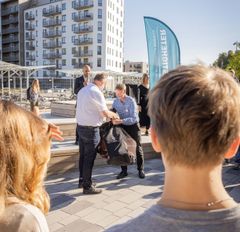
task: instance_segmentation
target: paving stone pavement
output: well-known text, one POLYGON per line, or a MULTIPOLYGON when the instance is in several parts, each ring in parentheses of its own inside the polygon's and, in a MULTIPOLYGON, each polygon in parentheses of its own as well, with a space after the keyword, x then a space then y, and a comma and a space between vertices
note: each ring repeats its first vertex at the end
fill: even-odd
MULTIPOLYGON (((159 200, 162 192, 164 177, 164 168, 160 158, 145 161, 145 167, 146 179, 139 179, 137 169, 135 165, 130 166, 128 170, 129 174, 127 178, 118 181, 115 176, 120 172, 120 167, 106 166, 98 167, 94 168, 93 175, 98 187, 103 189, 103 193, 98 195, 83 195, 82 190, 77 188, 79 175, 77 171, 51 176, 45 182, 46 187, 51 199, 51 210, 47 216, 50 232, 81 232, 94 232, 103 231, 107 228, 117 224, 125 222, 137 216, 159 200)), ((225 188, 236 201, 240 203, 240 170, 233 170, 233 164, 229 164, 223 166, 223 179, 225 188)))

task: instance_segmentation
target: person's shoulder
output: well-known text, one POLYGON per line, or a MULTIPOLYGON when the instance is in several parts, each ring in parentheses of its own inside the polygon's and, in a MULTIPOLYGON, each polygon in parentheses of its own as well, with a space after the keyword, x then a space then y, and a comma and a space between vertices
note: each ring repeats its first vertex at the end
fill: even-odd
MULTIPOLYGON (((136 231, 140 232, 151 231, 159 231, 159 224, 160 226, 158 219, 158 210, 159 212, 158 206, 154 205, 149 209, 145 211, 135 219, 132 219, 122 224, 116 225, 108 229, 107 232, 120 232, 125 230, 128 231, 136 231)), ((165 231, 166 230, 161 230, 161 231, 165 231)))
POLYGON ((41 211, 36 207, 32 205, 28 204, 12 204, 6 208, 3 219, 0 225, 0 230, 1 232, 10 231, 22 231, 41 232, 47 232, 49 231, 45 217, 41 211))

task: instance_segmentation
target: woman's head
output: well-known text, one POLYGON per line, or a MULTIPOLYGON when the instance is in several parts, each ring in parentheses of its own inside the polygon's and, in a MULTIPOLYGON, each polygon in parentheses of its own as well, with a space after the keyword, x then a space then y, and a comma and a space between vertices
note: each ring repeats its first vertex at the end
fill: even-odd
POLYGON ((144 85, 148 85, 149 83, 149 77, 147 73, 144 73, 142 78, 142 82, 144 85))
POLYGON ((22 201, 35 205, 44 212, 48 212, 49 206, 49 200, 48 195, 45 191, 43 185, 43 180, 46 169, 47 163, 50 157, 50 146, 51 128, 47 123, 35 115, 8 101, 0 101, 0 116, 1 120, 0 129, 0 196, 0 208, 4 211, 4 207, 12 202, 8 202, 8 197, 15 197, 22 201))
POLYGON ((39 79, 38 81, 38 79, 34 79, 32 83, 32 89, 36 92, 40 91, 39 79))

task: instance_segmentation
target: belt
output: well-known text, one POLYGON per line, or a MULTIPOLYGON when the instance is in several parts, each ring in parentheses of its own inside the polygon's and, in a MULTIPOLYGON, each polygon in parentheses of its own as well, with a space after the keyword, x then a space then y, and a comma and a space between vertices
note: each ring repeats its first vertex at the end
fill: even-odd
POLYGON ((99 128, 99 126, 87 126, 79 125, 78 123, 78 127, 82 128, 86 128, 90 129, 99 128))

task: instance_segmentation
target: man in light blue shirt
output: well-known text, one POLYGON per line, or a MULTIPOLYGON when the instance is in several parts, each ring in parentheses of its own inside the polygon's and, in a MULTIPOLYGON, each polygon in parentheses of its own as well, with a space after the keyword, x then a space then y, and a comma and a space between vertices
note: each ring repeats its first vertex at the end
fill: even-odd
MULTIPOLYGON (((144 168, 144 157, 143 150, 141 144, 141 132, 138 124, 139 120, 137 109, 137 105, 135 101, 132 97, 126 95, 126 86, 123 84, 117 84, 115 91, 117 97, 114 101, 113 104, 113 108, 118 114, 120 118, 120 119, 113 120, 113 124, 117 125, 121 125, 124 130, 135 140, 137 145, 136 149, 137 161, 137 165, 139 178, 145 178, 145 174, 143 170, 144 168)), ((121 179, 127 176, 128 175, 127 170, 127 166, 121 166, 122 171, 118 174, 117 179, 121 179)))

